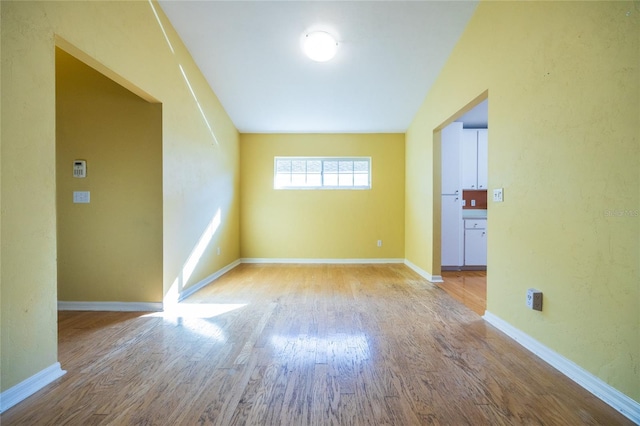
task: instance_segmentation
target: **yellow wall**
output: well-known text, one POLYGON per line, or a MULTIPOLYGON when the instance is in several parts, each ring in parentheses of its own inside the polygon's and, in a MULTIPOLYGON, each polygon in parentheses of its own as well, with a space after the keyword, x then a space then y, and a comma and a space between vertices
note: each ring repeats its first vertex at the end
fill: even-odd
POLYGON ((60 49, 56 49, 56 130, 58 299, 65 301, 100 301, 161 302, 163 298, 162 269, 162 104, 147 102, 60 49), (88 169, 87 178, 73 178, 72 165, 75 159, 87 160, 88 169), (73 204, 73 191, 90 191, 90 204, 73 204))
POLYGON ((638 126, 640 119, 640 12, 632 2, 486 2, 480 5, 408 131, 406 151, 407 165, 406 258, 428 271, 437 270, 433 228, 439 207, 435 202, 439 187, 434 188, 434 152, 439 154, 439 147, 433 145, 433 130, 487 89, 489 105, 489 188, 504 188, 504 203, 490 203, 488 210, 488 310, 634 399, 640 402, 640 193, 640 156, 638 126), (539 288, 544 294, 543 313, 526 309, 524 301, 527 287, 539 288))
POLYGON ((241 257, 246 258, 278 258, 283 259, 300 258, 323 259, 404 258, 404 134, 242 134, 241 140, 241 257), (273 190, 274 156, 371 156, 372 190, 273 190), (383 247, 377 247, 377 240, 383 240, 383 247))
POLYGON ((238 133, 159 7, 149 2, 3 2, 1 7, 2 119, 1 195, 2 199, 1 330, 1 391, 6 390, 57 361, 56 305, 57 301, 55 151, 55 43, 143 98, 162 103, 163 234, 163 295, 173 287, 187 287, 239 258, 238 133), (183 273, 192 251, 219 210, 220 223, 189 275, 183 273), (213 249, 220 246, 220 257, 213 249))

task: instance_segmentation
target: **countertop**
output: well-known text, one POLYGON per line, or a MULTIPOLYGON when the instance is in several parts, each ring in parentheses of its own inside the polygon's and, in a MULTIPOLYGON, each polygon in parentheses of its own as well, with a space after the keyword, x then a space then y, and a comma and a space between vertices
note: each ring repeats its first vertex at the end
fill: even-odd
POLYGON ((487 217, 487 210, 485 209, 463 209, 462 216, 463 219, 486 219, 487 217))

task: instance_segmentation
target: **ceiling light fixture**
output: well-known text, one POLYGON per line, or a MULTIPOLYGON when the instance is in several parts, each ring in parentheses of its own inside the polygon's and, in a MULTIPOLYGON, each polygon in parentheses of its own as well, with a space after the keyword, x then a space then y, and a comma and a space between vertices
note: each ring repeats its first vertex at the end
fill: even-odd
POLYGON ((307 33, 303 40, 303 50, 308 57, 313 60, 319 62, 325 62, 333 58, 337 51, 338 43, 329 33, 321 31, 317 31, 315 32, 307 33))

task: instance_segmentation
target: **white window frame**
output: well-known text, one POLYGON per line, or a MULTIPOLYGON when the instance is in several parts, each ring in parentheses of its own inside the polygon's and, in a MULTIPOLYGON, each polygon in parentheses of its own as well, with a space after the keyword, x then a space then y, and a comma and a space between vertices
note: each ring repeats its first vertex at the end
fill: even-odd
POLYGON ((281 190, 293 189, 296 190, 371 190, 371 157, 322 157, 300 156, 276 156, 274 159, 274 189, 281 190), (355 185, 356 175, 364 175, 355 171, 353 166, 350 173, 347 171, 340 172, 340 162, 367 162, 367 181, 366 185, 355 185), (289 173, 284 172, 278 173, 278 160, 291 161, 305 161, 305 173, 294 173, 292 169, 289 173), (338 168, 335 173, 329 173, 325 172, 325 164, 329 162, 338 162, 338 168), (308 173, 309 162, 317 162, 320 161, 320 173, 308 173), (297 175, 300 180, 303 174, 305 183, 293 183, 293 175, 297 175), (318 184, 309 183, 309 175, 313 175, 313 180, 318 179, 318 174, 320 181, 318 184), (337 180, 335 185, 327 181, 335 178, 337 180), (345 184, 340 184, 340 176, 344 177, 345 184), (285 182, 284 176, 289 174, 289 181, 285 182), (347 185, 349 178, 351 175, 351 185, 347 185))

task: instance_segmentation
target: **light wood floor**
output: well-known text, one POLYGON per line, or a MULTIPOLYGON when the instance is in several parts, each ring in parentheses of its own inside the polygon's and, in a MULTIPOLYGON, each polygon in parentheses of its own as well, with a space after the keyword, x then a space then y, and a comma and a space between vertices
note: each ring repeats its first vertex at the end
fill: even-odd
POLYGON ((443 283, 439 283, 438 286, 447 292, 450 296, 459 301, 479 315, 484 315, 486 308, 486 271, 442 271, 443 283))
POLYGON ((2 415, 1 425, 197 425, 202 424, 247 425, 420 425, 424 424, 481 425, 541 424, 549 425, 630 424, 625 418, 487 324, 477 314, 402 265, 304 265, 241 265, 192 297, 181 315, 149 315, 134 313, 59 312, 59 360, 69 373, 2 415))

